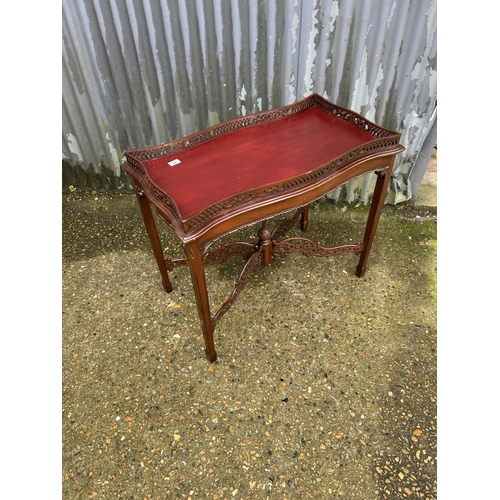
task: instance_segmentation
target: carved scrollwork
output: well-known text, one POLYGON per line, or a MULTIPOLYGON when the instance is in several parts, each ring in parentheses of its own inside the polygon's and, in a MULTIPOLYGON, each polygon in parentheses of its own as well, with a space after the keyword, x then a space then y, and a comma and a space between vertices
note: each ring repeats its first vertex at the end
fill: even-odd
POLYGON ((301 215, 305 211, 306 207, 300 207, 296 212, 292 218, 285 219, 281 221, 276 225, 271 234, 271 240, 277 240, 281 238, 287 234, 294 226, 296 222, 301 215))
MULTIPOLYGON (((222 264, 232 257, 242 257, 246 262, 257 250, 257 245, 244 242, 233 242, 222 246, 213 251, 206 253, 203 257, 203 264, 206 266, 216 264, 222 264)), ((165 264, 168 271, 173 271, 176 267, 188 266, 188 263, 187 259, 166 259, 165 264)))
POLYGON ((374 137, 378 138, 391 136, 395 134, 391 131, 380 127, 370 122, 360 115, 350 110, 344 109, 331 103, 320 96, 315 94, 311 96, 311 98, 316 106, 329 114, 334 115, 357 126, 359 128, 367 132, 374 137))
POLYGON ((256 245, 244 242, 233 242, 222 246, 211 252, 208 252, 203 258, 203 265, 222 264, 232 257, 241 257, 245 260, 248 260, 257 250, 256 245))
POLYGON ((283 259, 288 253, 297 252, 307 257, 315 256, 326 257, 346 253, 352 253, 359 254, 363 249, 362 243, 352 244, 333 247, 324 247, 319 243, 315 243, 307 238, 288 238, 290 239, 283 240, 275 245, 273 251, 273 256, 278 259, 283 259))
MULTIPOLYGON (((286 234, 293 226, 306 209, 306 207, 300 207, 292 218, 284 219, 277 224, 272 231, 267 229, 265 221, 259 232, 260 240, 256 243, 252 244, 244 242, 231 242, 204 254, 203 259, 204 266, 215 264, 222 264, 232 257, 242 257, 246 262, 238 278, 230 296, 219 309, 212 319, 212 327, 214 328, 223 316, 232 306, 248 281, 250 274, 265 265, 265 259, 263 253, 264 248, 263 241, 269 241, 272 258, 283 259, 288 253, 297 252, 307 257, 317 256, 326 257, 346 253, 360 254, 363 249, 362 243, 330 247, 325 247, 308 239, 299 237, 285 239, 276 243, 276 239, 286 234)), ((166 259, 165 263, 168 270, 171 271, 177 267, 189 265, 187 259, 166 259)))
POLYGON ((228 299, 219 309, 212 320, 212 328, 216 328, 215 327, 225 313, 229 310, 248 281, 249 276, 258 269, 263 266, 262 253, 260 252, 255 252, 249 259, 243 268, 236 283, 234 290, 228 299))

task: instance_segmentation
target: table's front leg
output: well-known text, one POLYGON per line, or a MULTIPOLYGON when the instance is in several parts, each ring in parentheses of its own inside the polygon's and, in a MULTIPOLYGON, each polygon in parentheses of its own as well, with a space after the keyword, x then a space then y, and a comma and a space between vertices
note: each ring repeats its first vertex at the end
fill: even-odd
POLYGON ((356 270, 357 277, 363 277, 366 271, 367 263, 368 258, 375 234, 383 205, 384 205, 385 197, 391 176, 395 158, 390 159, 390 163, 387 168, 376 171, 377 179, 374 193, 371 204, 363 242, 363 249, 361 253, 359 263, 356 270))
POLYGON ((195 241, 184 246, 185 251, 190 271, 199 315, 200 319, 206 347, 205 351, 207 357, 210 362, 214 362, 217 358, 217 354, 215 350, 213 336, 213 326, 211 318, 208 294, 205 274, 201 250, 199 246, 195 241))

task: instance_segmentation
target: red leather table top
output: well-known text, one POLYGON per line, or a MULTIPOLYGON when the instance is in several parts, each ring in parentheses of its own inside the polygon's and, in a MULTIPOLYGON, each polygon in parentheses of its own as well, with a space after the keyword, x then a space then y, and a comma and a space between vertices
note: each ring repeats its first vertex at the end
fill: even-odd
POLYGON ((292 115, 225 133, 195 146, 159 158, 143 160, 144 167, 151 180, 175 202, 184 220, 189 218, 218 201, 247 190, 289 179, 313 170, 353 148, 373 140, 374 136, 350 122, 327 113, 315 106, 310 107, 292 115), (172 167, 168 164, 174 160, 181 161, 172 167))

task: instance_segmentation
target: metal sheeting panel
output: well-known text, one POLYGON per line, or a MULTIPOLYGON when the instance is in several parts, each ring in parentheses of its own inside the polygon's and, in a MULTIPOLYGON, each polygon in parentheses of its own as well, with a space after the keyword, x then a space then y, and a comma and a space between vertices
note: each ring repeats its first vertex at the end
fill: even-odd
MULTIPOLYGON (((120 167, 124 150, 167 142, 225 120, 295 102, 313 93, 319 93, 329 100, 358 112, 374 122, 402 133, 402 144, 408 149, 398 158, 390 189, 389 202, 396 203, 412 197, 408 177, 434 118, 437 98, 436 49, 436 0, 63 0, 63 157, 67 172, 80 172, 79 182, 86 187, 104 177, 116 187, 128 187, 128 182, 120 167)), ((375 176, 366 176, 329 195, 336 200, 368 202, 373 190, 375 176)))

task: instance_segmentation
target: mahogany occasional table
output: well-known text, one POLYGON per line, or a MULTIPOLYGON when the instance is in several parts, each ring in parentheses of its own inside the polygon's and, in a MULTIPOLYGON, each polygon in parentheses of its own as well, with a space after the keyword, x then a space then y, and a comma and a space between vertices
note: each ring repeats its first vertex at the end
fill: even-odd
POLYGON ((298 252, 305 256, 330 256, 342 253, 353 253, 360 256, 356 274, 363 277, 396 156, 405 149, 399 144, 400 134, 380 127, 354 112, 332 104, 316 93, 297 103, 224 122, 176 141, 152 147, 127 151, 123 168, 131 177, 165 290, 169 293, 173 290, 167 273, 180 266, 189 266, 205 342, 205 351, 209 361, 214 362, 217 357, 213 337, 215 327, 237 298, 252 272, 292 252, 298 252), (372 171, 378 176, 368 218, 363 242, 328 248, 305 238, 283 238, 299 218, 302 231, 307 229, 309 204, 349 181, 372 171), (234 256, 242 257, 245 263, 231 295, 215 314, 211 315, 204 267, 213 264, 222 263, 234 256), (186 259, 165 259, 150 206, 172 227, 183 245, 186 259), (262 222, 256 243, 232 242, 210 251, 211 244, 220 237, 257 222, 262 222), (296 215, 279 223, 273 228, 267 228, 267 219, 294 210, 296 215))

